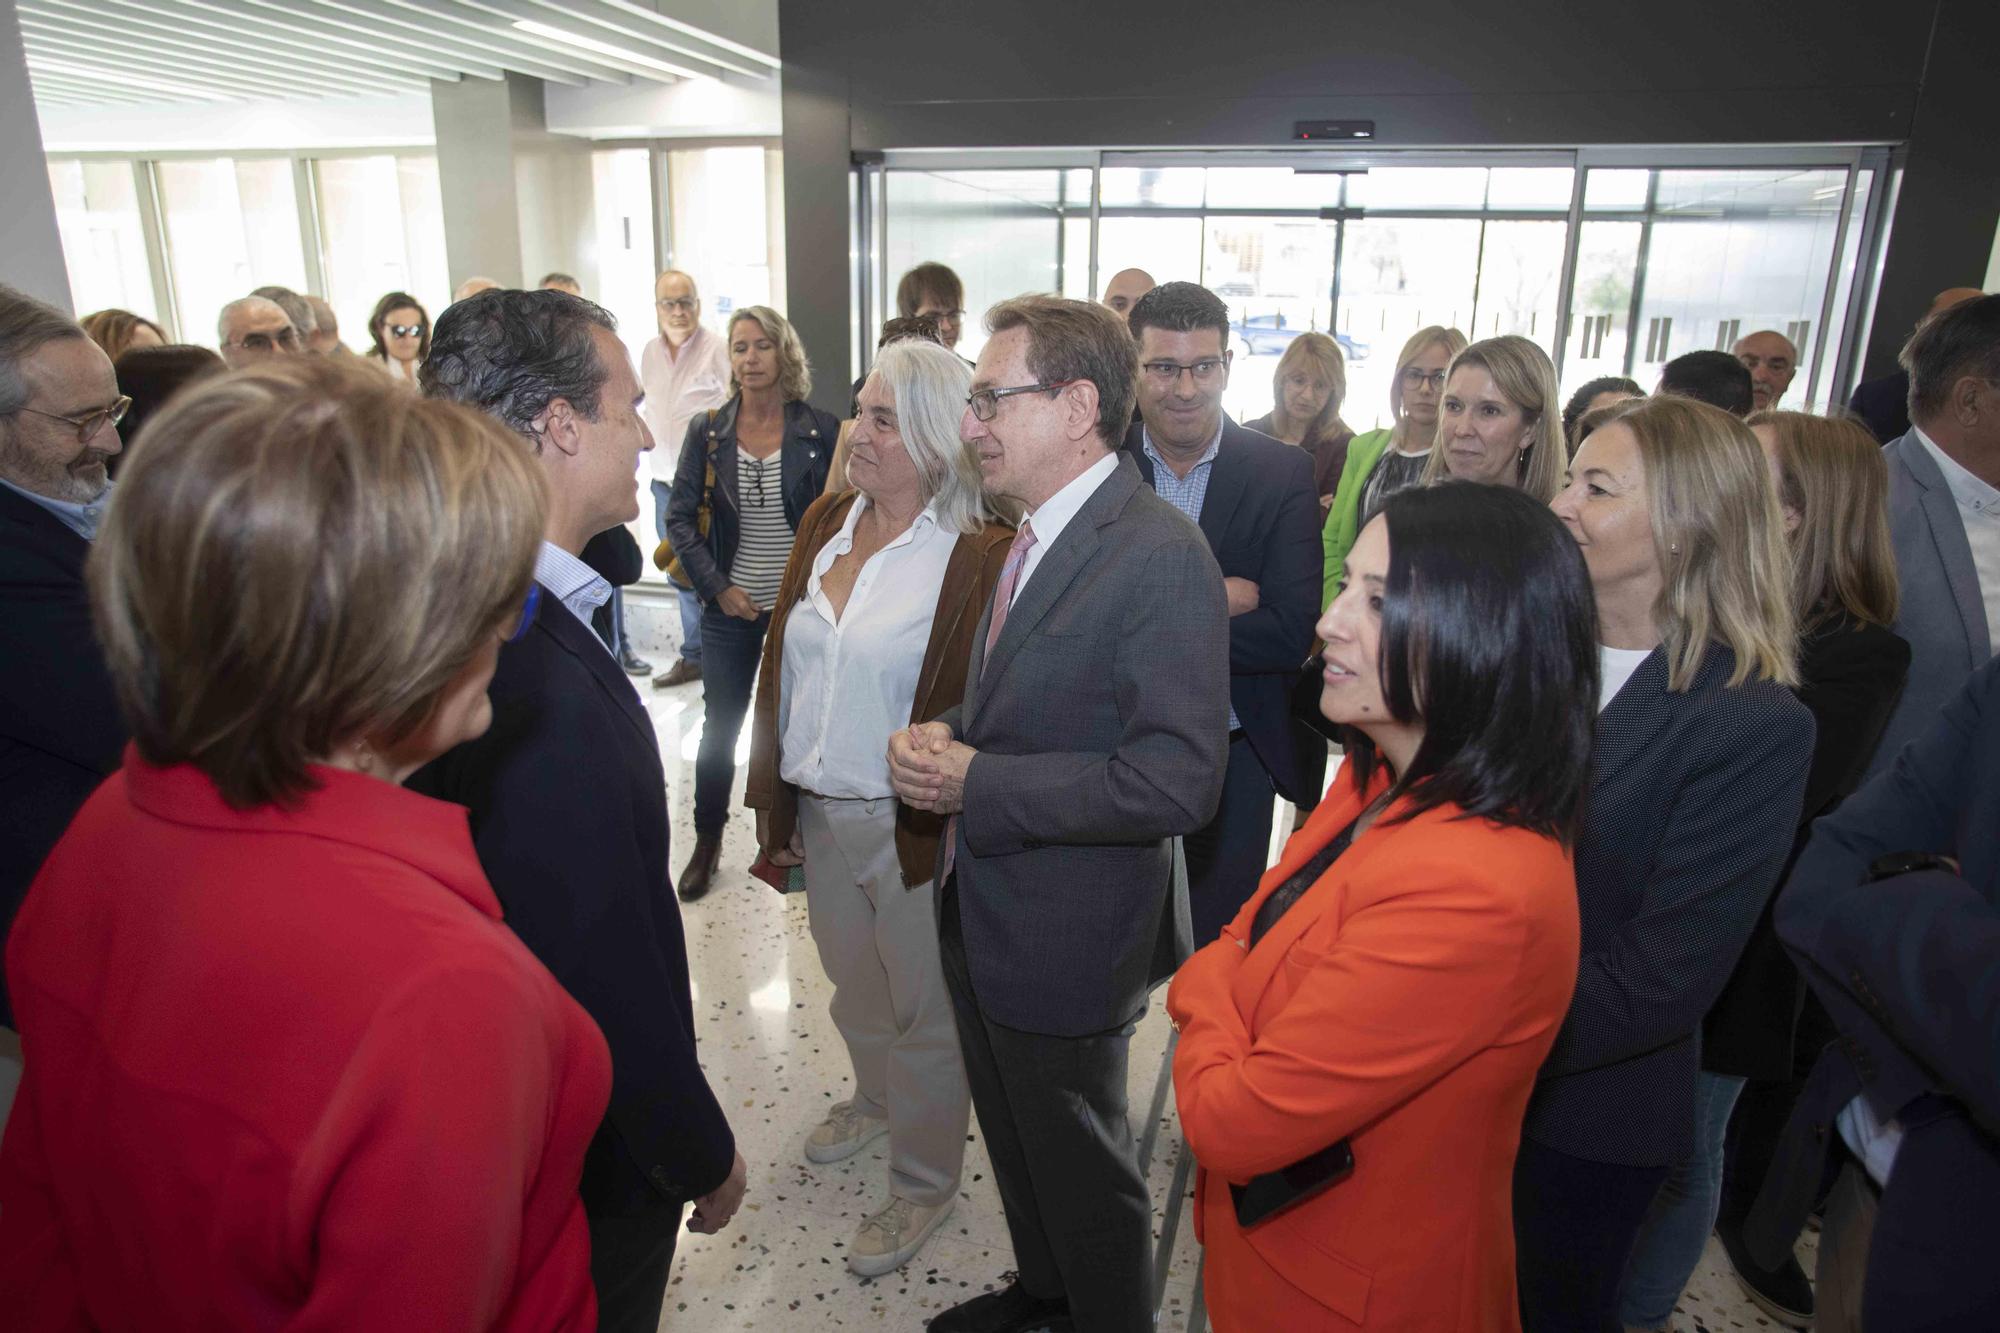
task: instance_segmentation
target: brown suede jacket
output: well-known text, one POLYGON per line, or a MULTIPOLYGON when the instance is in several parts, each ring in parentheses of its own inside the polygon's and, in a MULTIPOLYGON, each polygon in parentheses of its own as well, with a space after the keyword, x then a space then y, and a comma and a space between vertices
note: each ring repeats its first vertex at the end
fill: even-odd
MULTIPOLYGON (((780 778, 777 724, 785 630, 789 614, 805 596, 814 559, 826 543, 839 533, 858 492, 851 489, 819 497, 803 515, 781 584, 765 643, 753 711, 752 745, 746 777, 745 805, 768 813, 761 833, 766 853, 788 847, 796 824, 797 789, 780 778)), ((1003 522, 991 521, 979 533, 960 536, 948 561, 910 715, 911 723, 934 719, 963 699, 974 634, 996 586, 1015 530, 1003 522)), ((895 843, 906 887, 915 887, 932 879, 944 817, 898 805, 895 843)))

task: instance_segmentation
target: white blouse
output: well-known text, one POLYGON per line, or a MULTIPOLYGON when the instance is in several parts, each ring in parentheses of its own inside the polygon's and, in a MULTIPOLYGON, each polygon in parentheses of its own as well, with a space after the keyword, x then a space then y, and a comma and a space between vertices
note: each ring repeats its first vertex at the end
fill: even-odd
POLYGON ((836 558, 852 549, 855 528, 869 500, 858 495, 840 530, 815 556, 805 595, 786 621, 777 719, 781 778, 803 790, 834 799, 884 799, 892 796, 886 753, 889 736, 908 722, 946 569, 959 534, 940 528, 934 510, 924 510, 910 528, 865 562, 842 614, 837 615, 820 584, 836 558))

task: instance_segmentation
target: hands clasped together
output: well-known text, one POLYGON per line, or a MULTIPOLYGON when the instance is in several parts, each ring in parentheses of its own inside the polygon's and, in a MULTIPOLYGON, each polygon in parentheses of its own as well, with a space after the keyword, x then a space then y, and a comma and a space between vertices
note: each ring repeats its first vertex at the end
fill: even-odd
POLYGON ((900 800, 913 808, 943 814, 957 814, 963 807, 965 776, 976 750, 956 741, 952 729, 943 722, 924 722, 892 733, 887 752, 892 786, 900 800))

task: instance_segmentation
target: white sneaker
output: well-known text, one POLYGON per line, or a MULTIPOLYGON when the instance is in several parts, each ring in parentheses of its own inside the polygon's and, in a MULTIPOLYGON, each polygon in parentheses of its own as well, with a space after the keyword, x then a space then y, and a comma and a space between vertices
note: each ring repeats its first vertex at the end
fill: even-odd
POLYGON ((866 1115, 855 1110, 851 1102, 841 1102, 834 1106, 826 1118, 810 1132, 805 1144, 804 1155, 808 1161, 817 1164, 837 1162, 853 1155, 875 1139, 887 1133, 889 1126, 886 1119, 866 1115))
POLYGON ((937 1207, 922 1207, 905 1198, 893 1196, 887 1206, 863 1222, 850 1246, 847 1261, 850 1270, 863 1277, 881 1276, 899 1268, 915 1255, 951 1212, 955 1198, 949 1197, 937 1207))

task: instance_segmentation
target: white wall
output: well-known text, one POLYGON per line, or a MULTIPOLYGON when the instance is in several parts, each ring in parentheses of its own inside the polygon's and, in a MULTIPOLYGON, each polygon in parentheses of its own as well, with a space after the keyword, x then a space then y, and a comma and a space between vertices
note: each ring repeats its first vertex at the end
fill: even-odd
POLYGON ((395 96, 240 103, 175 103, 44 107, 41 134, 47 152, 112 152, 141 156, 150 152, 283 150, 429 146, 435 141, 430 98, 423 92, 395 96))
POLYGON ((6 198, 0 205, 0 281, 68 310, 71 296, 52 195, 13 0, 0 0, 0 179, 10 183, 6 198))
POLYGON ((755 81, 732 75, 725 80, 707 78, 687 79, 671 85, 636 81, 629 85, 568 86, 549 84, 544 91, 548 128, 552 132, 598 139, 699 137, 778 136, 781 128, 779 76, 774 72, 769 78, 755 81))

